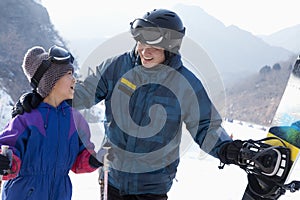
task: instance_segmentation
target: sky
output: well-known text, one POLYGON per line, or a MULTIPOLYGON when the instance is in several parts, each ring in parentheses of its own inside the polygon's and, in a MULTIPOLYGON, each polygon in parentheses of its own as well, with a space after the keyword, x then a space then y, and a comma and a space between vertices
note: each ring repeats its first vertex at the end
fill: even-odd
POLYGON ((81 36, 83 38, 88 35, 90 37, 97 37, 99 34, 112 36, 110 35, 115 31, 123 30, 128 31, 128 23, 135 18, 140 17, 146 12, 156 8, 161 8, 172 9, 176 4, 180 3, 190 5, 197 5, 210 15, 218 19, 227 26, 231 25, 235 25, 256 35, 268 35, 285 28, 300 24, 299 0, 228 0, 224 1, 220 0, 133 0, 87 0, 83 1, 65 0, 41 0, 43 5, 47 8, 52 22, 61 35, 70 38, 81 36), (101 30, 94 28, 101 27, 101 30))

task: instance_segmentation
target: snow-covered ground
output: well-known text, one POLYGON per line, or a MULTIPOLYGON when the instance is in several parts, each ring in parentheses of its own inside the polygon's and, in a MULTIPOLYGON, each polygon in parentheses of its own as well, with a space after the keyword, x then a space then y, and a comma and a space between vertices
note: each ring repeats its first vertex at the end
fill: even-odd
POLYGON ((5 90, 1 90, 0 88, 0 130, 2 130, 2 129, 10 119, 11 117, 11 110, 13 103, 13 102, 11 98, 6 92, 5 90))
MULTIPOLYGON (((192 145, 182 158, 178 170, 177 176, 172 188, 168 195, 170 200, 195 199, 201 199, 209 197, 209 199, 238 200, 242 198, 245 187, 246 187, 247 181, 246 173, 238 167, 233 165, 227 166, 222 170, 218 169, 219 161, 201 152, 196 145, 192 145)), ((82 200, 84 199, 95 200, 99 199, 99 187, 97 181, 98 176, 97 171, 89 174, 77 174, 69 173, 73 182, 73 200, 82 200)), ((233 139, 260 139, 264 137, 266 132, 263 127, 252 125, 243 122, 232 122, 234 123, 225 122, 224 126, 228 133, 233 135, 233 139)), ((293 200, 300 199, 300 192, 292 193, 288 192, 283 196, 279 200, 293 200)), ((294 180, 300 180, 300 168, 299 162, 290 178, 294 180)))
MULTIPOLYGON (((192 144, 183 156, 182 156, 177 175, 172 188, 168 195, 170 200, 176 200, 187 199, 187 195, 189 199, 201 199, 209 197, 209 199, 240 200, 242 196, 247 183, 246 173, 238 167, 233 165, 227 166, 222 170, 218 169, 219 161, 216 159, 205 154, 194 144, 192 144)), ((98 171, 87 174, 75 174, 71 172, 70 173, 73 185, 73 196, 72 200, 84 200, 82 199, 97 200, 99 199, 98 171)), ((238 121, 229 122, 224 122, 224 126, 228 133, 233 136, 233 139, 260 139, 265 137, 267 127, 263 127, 238 121)), ((10 118, 10 112, 12 101, 4 91, 0 91, 0 109, 1 129, 10 118)), ((291 200, 300 199, 300 192, 292 193, 288 192, 279 199, 282 200, 291 200)), ((300 165, 298 162, 289 180, 300 180, 300 165)), ((98 147, 101 140, 97 135, 92 136, 92 140, 98 147)), ((95 128, 98 130, 101 128, 92 124, 91 129, 95 128)))

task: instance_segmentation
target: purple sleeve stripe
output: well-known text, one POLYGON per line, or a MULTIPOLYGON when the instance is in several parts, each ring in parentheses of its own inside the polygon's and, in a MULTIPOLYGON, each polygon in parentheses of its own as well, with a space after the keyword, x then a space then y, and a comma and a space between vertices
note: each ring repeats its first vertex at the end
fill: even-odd
POLYGON ((12 119, 1 133, 0 139, 0 143, 2 144, 6 144, 12 146, 14 146, 19 136, 25 132, 27 128, 32 127, 36 127, 42 135, 46 135, 45 130, 43 126, 44 122, 40 113, 38 110, 34 110, 30 113, 25 113, 16 117, 12 119))

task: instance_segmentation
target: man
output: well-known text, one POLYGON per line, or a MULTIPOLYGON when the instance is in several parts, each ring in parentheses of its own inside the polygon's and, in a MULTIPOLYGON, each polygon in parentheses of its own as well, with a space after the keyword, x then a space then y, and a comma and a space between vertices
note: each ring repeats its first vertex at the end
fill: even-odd
MULTIPOLYGON (((121 199, 158 200, 164 200, 168 198, 167 194, 176 175, 177 167, 179 163, 179 147, 181 140, 183 123, 185 124, 192 137, 202 150, 219 159, 226 164, 237 163, 237 155, 242 145, 242 141, 233 141, 221 126, 222 120, 215 107, 209 98, 201 82, 193 73, 183 66, 179 52, 182 40, 185 34, 185 29, 179 16, 170 10, 156 9, 130 23, 131 34, 137 42, 133 50, 107 60, 98 66, 95 74, 88 76, 83 82, 79 82, 76 86, 73 106, 78 109, 90 107, 105 99, 105 113, 106 119, 105 126, 106 142, 110 147, 110 154, 114 154, 110 164, 110 170, 108 180, 108 199, 115 200, 121 199)), ((23 107, 28 110, 28 104, 23 100, 23 107)), ((27 102, 33 97, 27 96, 27 102)))

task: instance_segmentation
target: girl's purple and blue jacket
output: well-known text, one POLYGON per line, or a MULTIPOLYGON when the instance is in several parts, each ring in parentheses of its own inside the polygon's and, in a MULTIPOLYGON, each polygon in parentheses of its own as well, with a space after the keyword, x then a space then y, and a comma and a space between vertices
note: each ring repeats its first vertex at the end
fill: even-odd
POLYGON ((90 132, 88 124, 80 113, 72 108, 64 101, 56 108, 48 104, 43 102, 35 109, 30 112, 19 115, 12 119, 6 126, 0 135, 0 145, 8 145, 13 153, 12 166, 11 173, 2 177, 6 180, 2 193, 2 199, 9 199, 13 200, 20 199, 71 199, 72 193, 72 185, 68 174, 71 169, 75 173, 82 173, 95 171, 96 169, 89 165, 89 156, 94 153, 94 145, 90 140, 90 132))

